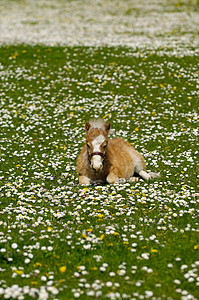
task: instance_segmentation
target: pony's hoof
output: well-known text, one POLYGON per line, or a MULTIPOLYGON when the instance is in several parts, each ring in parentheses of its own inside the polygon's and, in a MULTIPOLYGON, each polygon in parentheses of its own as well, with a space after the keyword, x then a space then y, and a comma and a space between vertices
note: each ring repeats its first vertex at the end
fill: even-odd
POLYGON ((115 175, 111 174, 109 174, 106 179, 106 180, 109 184, 113 184, 117 182, 118 182, 119 178, 115 175))
POLYGON ((90 185, 91 183, 89 178, 85 176, 80 176, 79 179, 79 183, 83 185, 90 185))
POLYGON ((128 181, 131 182, 138 182, 139 181, 139 177, 130 177, 128 181))
POLYGON ((118 183, 126 183, 126 179, 124 178, 119 178, 118 183))

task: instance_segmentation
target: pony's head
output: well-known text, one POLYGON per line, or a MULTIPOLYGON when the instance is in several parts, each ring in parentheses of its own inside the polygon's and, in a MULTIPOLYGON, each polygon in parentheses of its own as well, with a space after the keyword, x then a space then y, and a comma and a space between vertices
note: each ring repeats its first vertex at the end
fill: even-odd
POLYGON ((100 119, 96 119, 98 120, 93 120, 85 123, 86 136, 87 152, 91 168, 96 172, 100 171, 103 167, 103 163, 104 161, 108 143, 108 136, 110 128, 110 122, 106 123, 102 120, 100 119))

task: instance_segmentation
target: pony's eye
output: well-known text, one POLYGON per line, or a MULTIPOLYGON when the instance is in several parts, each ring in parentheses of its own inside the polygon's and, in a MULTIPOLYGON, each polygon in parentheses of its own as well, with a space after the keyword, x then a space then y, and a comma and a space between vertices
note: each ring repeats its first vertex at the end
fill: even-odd
POLYGON ((107 144, 106 143, 103 147, 103 149, 106 149, 107 148, 107 144))

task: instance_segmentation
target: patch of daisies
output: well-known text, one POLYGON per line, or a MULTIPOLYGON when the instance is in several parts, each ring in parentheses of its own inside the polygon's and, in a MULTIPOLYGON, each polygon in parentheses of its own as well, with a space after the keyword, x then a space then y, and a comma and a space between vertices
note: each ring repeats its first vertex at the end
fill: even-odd
MULTIPOLYGON (((0 245, 0 256, 3 263, 0 269, 0 295, 5 298, 14 298, 23 299, 27 296, 41 299, 56 298, 65 290, 76 299, 84 295, 97 298, 105 296, 111 299, 128 298, 143 299, 150 298, 157 299, 163 284, 156 274, 161 272, 156 264, 156 258, 168 248, 171 241, 167 237, 181 241, 187 232, 192 236, 198 232, 198 195, 193 177, 198 151, 194 144, 197 134, 198 111, 192 106, 198 81, 195 66, 183 67, 165 54, 165 59, 161 62, 145 63, 151 54, 147 52, 139 57, 139 68, 126 64, 117 64, 110 49, 105 55, 113 60, 108 64, 102 63, 86 64, 83 59, 78 65, 77 55, 88 53, 92 59, 96 53, 96 48, 86 48, 85 53, 76 51, 72 54, 65 51, 65 63, 53 70, 37 56, 32 66, 16 66, 17 58, 12 54, 9 67, 2 66, 0 96, 1 105, 0 114, 1 135, 2 139, 0 177, 2 181, 0 189, 1 220, 0 245), (88 187, 79 186, 75 169, 76 158, 85 139, 84 132, 85 121, 89 118, 99 116, 112 121, 111 137, 120 136, 128 140, 145 156, 149 170, 161 172, 162 178, 148 183, 141 180, 135 184, 129 183, 88 187), (186 81, 179 95, 175 82, 167 83, 165 77, 165 67, 172 78, 186 81), (80 262, 73 257, 73 253, 88 257, 80 262), (148 278, 156 278, 153 290, 147 282, 148 278), (136 292, 125 291, 125 286, 136 286, 136 292), (146 65, 151 74, 149 79, 146 70, 146 65), (180 98, 186 98, 186 106, 180 98)), ((171 274, 175 268, 175 277, 171 280, 175 287, 175 296, 184 299, 194 299, 198 283, 198 260, 190 258, 186 259, 183 255, 175 257, 166 257, 162 268, 171 274), (184 281, 188 284, 185 290, 184 281)), ((134 58, 137 54, 129 50, 125 54, 130 58, 134 58)), ((196 241, 192 250, 197 251, 199 247, 196 241)))

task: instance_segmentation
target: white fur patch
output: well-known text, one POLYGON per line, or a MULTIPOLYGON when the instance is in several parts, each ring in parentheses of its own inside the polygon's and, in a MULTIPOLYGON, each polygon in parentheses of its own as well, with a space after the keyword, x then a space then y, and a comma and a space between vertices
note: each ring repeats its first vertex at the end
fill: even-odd
POLYGON ((95 138, 92 142, 93 150, 93 152, 100 152, 100 145, 105 141, 105 137, 103 135, 99 135, 99 136, 95 138))
POLYGON ((143 170, 139 172, 139 174, 143 179, 148 180, 150 179, 150 175, 145 171, 143 170))
MULTIPOLYGON (((105 141, 105 137, 103 135, 99 135, 97 138, 92 141, 93 151, 94 152, 100 152, 100 145, 105 141)), ((99 155, 95 155, 94 157, 93 155, 92 162, 93 166, 95 169, 99 169, 102 163, 102 157, 99 155)))

